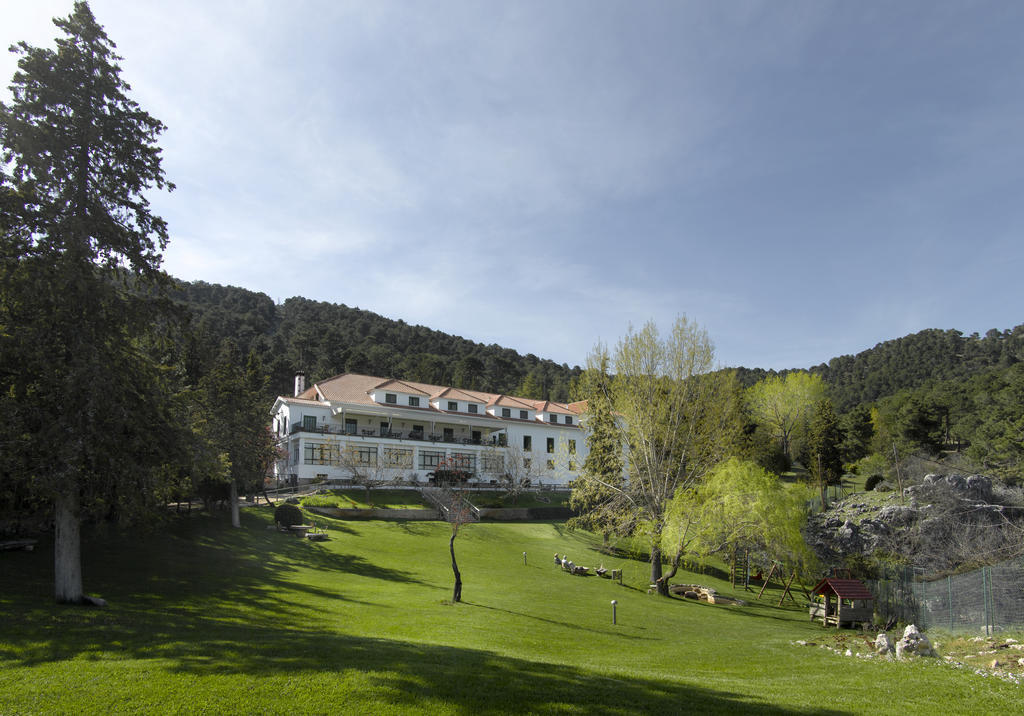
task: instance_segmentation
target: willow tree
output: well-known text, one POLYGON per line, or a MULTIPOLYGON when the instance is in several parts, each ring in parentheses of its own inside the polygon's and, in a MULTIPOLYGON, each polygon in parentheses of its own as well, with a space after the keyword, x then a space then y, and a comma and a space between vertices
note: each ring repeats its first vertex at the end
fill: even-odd
POLYGON ((20 56, 9 103, 0 103, 3 271, 0 287, 0 322, 4 339, 1 382, 10 421, 3 454, 17 473, 11 477, 30 485, 34 494, 53 503, 55 528, 55 596, 59 602, 83 602, 79 525, 85 517, 125 517, 136 513, 146 502, 160 499, 159 483, 166 454, 169 417, 160 399, 162 375, 138 342, 153 317, 140 295, 148 284, 160 279, 161 252, 167 241, 166 223, 151 212, 144 192, 153 188, 173 188, 165 179, 156 139, 165 127, 131 100, 111 42, 85 2, 76 2, 71 16, 53 21, 63 33, 53 50, 19 43, 11 49, 20 56))
POLYGON ((751 461, 732 458, 717 465, 695 489, 678 491, 666 510, 666 525, 662 535, 662 548, 675 556, 675 562, 683 555, 702 557, 720 553, 732 548, 754 549, 771 559, 796 568, 805 567, 813 561, 813 555, 803 539, 802 529, 806 521, 806 503, 810 495, 809 490, 803 485, 784 486, 777 477, 751 461))
POLYGON ((663 339, 652 321, 637 330, 631 328, 615 347, 612 357, 611 402, 614 408, 618 444, 627 448, 626 481, 617 484, 613 480, 591 477, 612 494, 605 504, 614 508, 635 534, 644 535, 650 547, 651 580, 661 594, 668 595, 668 579, 675 573, 679 560, 673 560, 671 571, 663 576, 661 546, 667 506, 679 490, 695 489, 708 471, 735 450, 740 432, 739 388, 733 372, 715 370, 713 345, 705 329, 681 316, 674 324, 670 335, 663 339))

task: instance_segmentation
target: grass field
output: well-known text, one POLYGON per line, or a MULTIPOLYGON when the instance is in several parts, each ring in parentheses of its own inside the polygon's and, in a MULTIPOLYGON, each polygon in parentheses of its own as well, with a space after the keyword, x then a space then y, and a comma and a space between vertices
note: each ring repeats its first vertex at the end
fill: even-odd
POLYGON ((333 490, 300 499, 302 506, 315 507, 334 507, 344 509, 365 509, 370 508, 397 509, 419 509, 428 507, 418 490, 371 489, 368 502, 366 489, 333 490))
MULTIPOLYGON (((300 499, 303 507, 335 507, 345 509, 385 508, 392 509, 417 509, 431 507, 424 500, 419 491, 411 489, 374 489, 370 491, 370 501, 364 489, 343 489, 316 494, 300 499)), ((479 507, 515 507, 522 508, 545 507, 567 507, 569 497, 567 492, 524 492, 514 499, 501 491, 495 490, 466 490, 465 495, 474 504, 479 507)))
MULTIPOLYGON (((270 509, 245 509, 242 530, 231 530, 226 515, 182 517, 155 534, 89 536, 84 557, 87 590, 109 600, 107 609, 57 607, 51 603, 52 560, 44 543, 34 552, 0 552, 0 713, 401 713, 494 714, 517 713, 934 713, 1019 713, 1020 687, 927 661, 913 664, 869 661, 793 644, 797 640, 821 640, 823 629, 807 622, 805 609, 775 609, 777 597, 743 607, 722 607, 646 594, 646 564, 603 557, 605 566, 624 568, 625 586, 595 577, 572 577, 553 566, 553 553, 567 553, 579 565, 601 562, 589 536, 546 523, 468 525, 455 544, 465 582, 462 604, 448 604, 452 584, 446 524, 427 522, 330 522, 332 541, 316 544, 268 529, 270 509), (611 625, 611 599, 618 600, 618 625, 611 625)), ((705 575, 692 578, 728 593, 728 585, 705 575)))

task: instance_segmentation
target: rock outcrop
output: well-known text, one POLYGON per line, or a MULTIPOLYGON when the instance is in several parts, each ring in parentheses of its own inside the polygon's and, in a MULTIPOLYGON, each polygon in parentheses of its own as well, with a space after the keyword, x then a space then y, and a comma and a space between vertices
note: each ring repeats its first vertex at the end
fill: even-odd
POLYGON ((836 503, 829 509, 810 518, 804 532, 808 543, 826 565, 843 566, 851 556, 868 557, 877 552, 903 555, 915 564, 931 571, 948 571, 980 552, 995 554, 1008 545, 1012 530, 1002 530, 1007 524, 1024 527, 1024 509, 1015 503, 1021 499, 983 475, 941 475, 929 474, 918 484, 907 487, 902 496, 893 492, 881 500, 876 493, 862 493, 836 503), (949 549, 954 544, 962 553, 949 549))

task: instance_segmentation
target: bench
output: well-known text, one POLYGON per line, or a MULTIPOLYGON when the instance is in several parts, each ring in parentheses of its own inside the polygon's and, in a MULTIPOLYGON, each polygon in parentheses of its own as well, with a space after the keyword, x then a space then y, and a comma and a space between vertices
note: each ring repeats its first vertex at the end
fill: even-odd
POLYGON ((14 539, 12 540, 0 541, 0 551, 17 550, 33 551, 35 545, 37 544, 38 540, 34 539, 14 539))

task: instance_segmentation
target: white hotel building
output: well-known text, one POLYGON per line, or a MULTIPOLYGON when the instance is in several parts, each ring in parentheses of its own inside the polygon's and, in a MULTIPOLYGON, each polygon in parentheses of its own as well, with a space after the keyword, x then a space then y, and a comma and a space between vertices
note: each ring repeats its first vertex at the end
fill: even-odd
POLYGON ((565 486, 576 477, 587 450, 580 425, 581 403, 564 404, 356 374, 344 374, 305 387, 303 374, 296 376, 295 396, 278 396, 273 408, 273 430, 283 451, 274 471, 281 482, 304 484, 316 481, 342 481, 352 477, 352 466, 388 474, 389 479, 428 483, 429 473, 446 464, 472 474, 471 483, 490 484, 506 473, 529 477, 533 485, 565 486))

